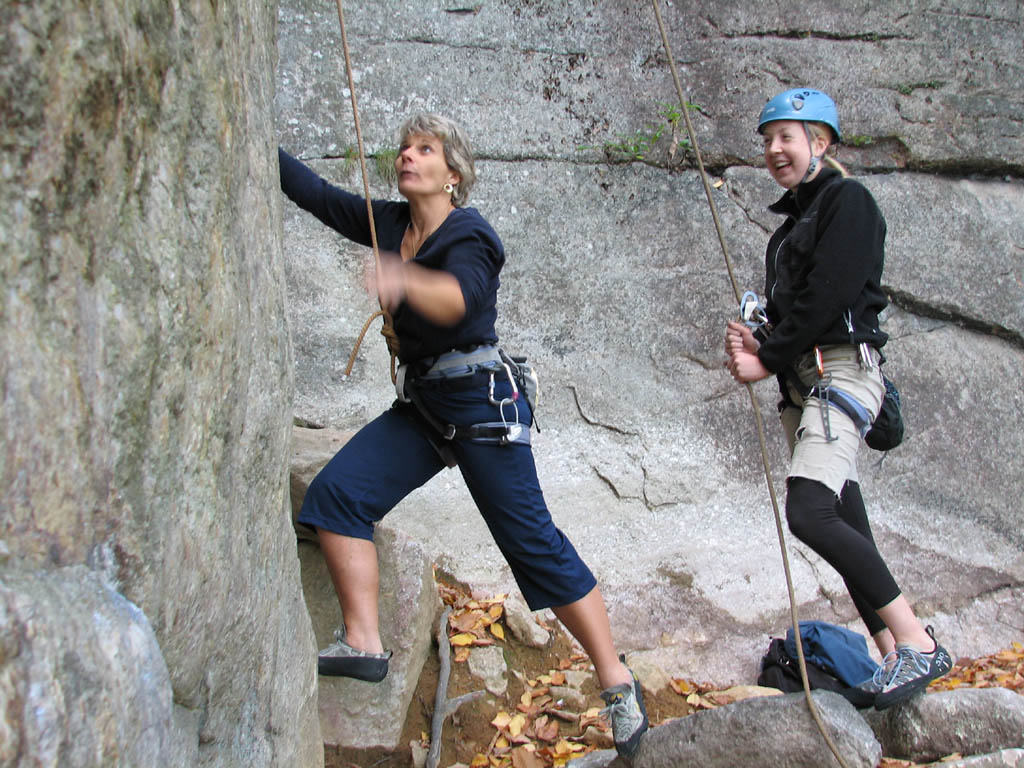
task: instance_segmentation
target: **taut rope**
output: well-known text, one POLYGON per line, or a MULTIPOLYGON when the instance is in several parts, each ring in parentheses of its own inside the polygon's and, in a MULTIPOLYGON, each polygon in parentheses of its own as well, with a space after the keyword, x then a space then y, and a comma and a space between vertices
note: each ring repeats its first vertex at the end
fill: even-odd
MULTIPOLYGON (((778 501, 770 471, 763 417, 751 383, 747 382, 746 386, 754 414, 766 481, 772 503, 787 585, 792 623, 798 655, 799 667, 808 708, 823 738, 842 768, 849 768, 827 730, 813 701, 809 685, 797 612, 797 606, 778 501)), ((670 45, 661 14, 659 0, 652 0, 657 22, 673 79, 691 145, 693 149, 735 297, 736 305, 740 304, 741 297, 735 277, 734 271, 708 178, 701 156, 676 68, 670 45)))
MULTIPOLYGON (((380 256, 371 201, 369 183, 359 116, 354 79, 351 63, 343 11, 342 0, 336 0, 339 19, 344 57, 351 99, 360 165, 362 176, 370 230, 372 247, 376 269, 380 272, 380 256)), ((396 359, 399 349, 399 343, 390 313, 382 307, 366 321, 349 358, 345 373, 346 377, 350 374, 359 348, 367 330, 374 319, 380 315, 384 318, 381 332, 385 339, 391 356, 390 369, 392 383, 396 378, 396 359)))

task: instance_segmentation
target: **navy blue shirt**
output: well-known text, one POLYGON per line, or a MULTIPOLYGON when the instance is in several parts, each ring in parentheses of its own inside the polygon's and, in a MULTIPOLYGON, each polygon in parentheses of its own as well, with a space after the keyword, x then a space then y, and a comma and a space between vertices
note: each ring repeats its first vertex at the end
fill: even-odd
MULTIPOLYGON (((455 277, 461 289, 466 308, 465 315, 456 325, 448 327, 431 323, 403 302, 391 315, 399 338, 399 358, 406 364, 451 350, 498 342, 495 326, 500 272, 505 260, 502 243, 494 231, 475 208, 456 208, 426 240, 413 259, 423 267, 446 271, 455 277)), ((279 147, 280 178, 282 189, 293 202, 347 238, 362 245, 371 246, 369 220, 365 199, 334 186, 279 147)), ((410 220, 409 202, 374 200, 372 204, 378 247, 383 251, 398 252, 410 220)))

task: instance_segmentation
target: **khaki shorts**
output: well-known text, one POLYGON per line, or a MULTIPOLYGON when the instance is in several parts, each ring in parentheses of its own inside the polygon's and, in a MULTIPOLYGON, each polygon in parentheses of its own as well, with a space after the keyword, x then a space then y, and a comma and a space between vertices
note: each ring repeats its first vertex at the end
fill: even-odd
MULTIPOLYGON (((791 385, 787 385, 790 399, 799 407, 785 407, 779 416, 793 457, 788 477, 803 477, 819 481, 828 487, 838 496, 847 480, 858 481, 856 458, 862 439, 854 421, 835 405, 829 404, 827 409, 830 433, 836 440, 826 440, 822 409, 823 401, 816 397, 804 399, 791 385)), ((831 375, 831 385, 841 389, 862 404, 874 419, 878 412, 885 392, 876 350, 871 349, 875 366, 867 371, 861 366, 856 347, 849 345, 821 346, 823 365, 826 377, 831 375)), ((813 352, 797 358, 794 368, 801 381, 810 383, 818 379, 813 352)))

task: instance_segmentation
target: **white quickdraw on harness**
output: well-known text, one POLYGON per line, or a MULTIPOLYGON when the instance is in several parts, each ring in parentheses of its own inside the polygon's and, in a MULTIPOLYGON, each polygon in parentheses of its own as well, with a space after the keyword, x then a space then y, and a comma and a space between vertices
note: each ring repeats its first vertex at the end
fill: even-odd
MULTIPOLYGON (((396 393, 401 402, 413 404, 424 419, 445 441, 464 439, 477 443, 503 445, 531 443, 529 427, 520 423, 517 402, 521 394, 521 388, 535 420, 535 411, 538 388, 536 373, 524 358, 511 358, 492 344, 467 351, 454 350, 440 355, 430 368, 420 375, 411 376, 408 364, 399 365, 395 383, 396 393), (500 421, 484 422, 466 426, 442 423, 427 408, 418 390, 423 387, 457 383, 485 373, 487 377, 489 403, 497 407, 500 421), (499 399, 495 397, 496 380, 507 379, 511 389, 509 396, 499 399)), ((450 451, 440 450, 441 454, 449 466, 455 466, 456 460, 450 451)))

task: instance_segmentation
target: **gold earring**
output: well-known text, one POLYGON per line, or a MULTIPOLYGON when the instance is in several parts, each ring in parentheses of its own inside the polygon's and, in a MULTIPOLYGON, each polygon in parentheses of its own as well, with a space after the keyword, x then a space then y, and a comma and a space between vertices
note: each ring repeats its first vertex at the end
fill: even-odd
POLYGON ((443 187, 444 190, 447 194, 452 195, 454 191, 454 186, 449 182, 450 183, 446 183, 443 187))

